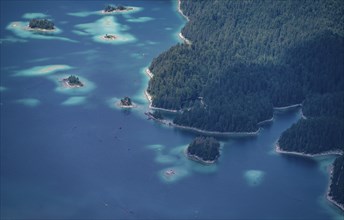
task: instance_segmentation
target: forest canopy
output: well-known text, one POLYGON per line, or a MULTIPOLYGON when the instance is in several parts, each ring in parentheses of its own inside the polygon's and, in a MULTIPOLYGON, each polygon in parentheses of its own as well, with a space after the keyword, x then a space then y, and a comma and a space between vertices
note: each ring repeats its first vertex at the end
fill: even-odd
POLYGON ((150 80, 148 91, 153 96, 153 106, 164 108, 179 110, 183 112, 174 119, 174 123, 210 131, 233 132, 257 131, 259 122, 271 118, 273 114, 273 107, 279 107, 311 101, 316 97, 326 95, 338 94, 343 98, 344 78, 344 39, 344 20, 342 14, 344 6, 340 1, 333 0, 329 1, 204 1, 182 1, 181 8, 190 20, 182 30, 183 35, 192 41, 192 45, 180 44, 174 46, 154 59, 149 68, 154 74, 154 78, 150 80))

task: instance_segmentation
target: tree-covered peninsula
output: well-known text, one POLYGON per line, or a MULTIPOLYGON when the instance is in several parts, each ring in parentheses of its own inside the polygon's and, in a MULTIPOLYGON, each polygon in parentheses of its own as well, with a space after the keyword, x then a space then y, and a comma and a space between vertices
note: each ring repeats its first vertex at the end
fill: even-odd
POLYGON ((220 144, 215 138, 211 137, 196 137, 189 145, 186 151, 186 155, 191 159, 204 163, 208 164, 213 163, 217 160, 220 155, 219 148, 220 150, 220 144))
POLYGON ((341 204, 343 210, 344 208, 344 155, 342 155, 335 160, 333 168, 333 173, 331 181, 330 190, 328 196, 334 201, 339 205, 341 204))
POLYGON ((274 107, 280 107, 300 103, 317 95, 331 94, 343 91, 344 86, 343 59, 343 45, 344 21, 341 16, 344 6, 340 1, 201 1, 181 1, 181 8, 190 20, 182 30, 183 35, 192 41, 192 45, 180 44, 174 46, 154 59, 149 68, 154 75, 149 84, 148 91, 153 98, 153 106, 184 111, 173 120, 175 124, 211 131, 230 132, 257 131, 258 127, 257 123, 272 117, 274 107), (202 97, 203 103, 198 99, 202 97))
POLYGON ((56 27, 54 27, 54 23, 51 21, 47 19, 31 19, 29 23, 29 27, 33 29, 39 29, 48 30, 52 30, 56 27))
MULTIPOLYGON (((303 103, 302 108, 305 118, 283 133, 278 143, 282 150, 313 154, 331 151, 343 151, 344 117, 343 111, 344 101, 344 21, 343 17, 344 5, 341 0, 269 1, 211 1, 193 0, 191 1, 181 1, 181 10, 190 19, 181 32, 193 44, 177 44, 154 59, 149 68, 154 75, 150 82, 147 90, 152 97, 153 107, 181 110, 174 120, 175 124, 209 131, 230 132, 240 132, 257 131, 259 122, 271 118, 273 114, 273 107, 280 107, 303 103)), ((339 202, 343 201, 337 199, 338 185, 332 185, 331 190, 336 196, 332 197, 339 202)), ((343 169, 338 169, 335 162, 333 176, 343 175, 343 169)))

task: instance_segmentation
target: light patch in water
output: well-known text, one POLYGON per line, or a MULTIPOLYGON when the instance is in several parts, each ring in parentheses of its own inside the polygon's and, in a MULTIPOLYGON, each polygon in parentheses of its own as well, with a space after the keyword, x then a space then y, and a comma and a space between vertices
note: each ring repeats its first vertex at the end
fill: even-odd
POLYGON ((154 144, 146 146, 150 149, 157 151, 161 151, 166 147, 164 145, 158 144, 154 144))
POLYGON ((144 58, 144 54, 140 53, 132 53, 130 56, 137 59, 143 59, 144 58))
POLYGON ((337 156, 333 155, 326 155, 322 156, 319 156, 312 158, 318 162, 318 167, 321 172, 325 175, 329 175, 329 173, 330 169, 334 162, 337 156))
POLYGON ((151 17, 140 17, 136 18, 128 18, 127 20, 128 22, 137 23, 142 23, 147 22, 153 20, 155 20, 151 17))
POLYGON ((0 86, 0 92, 2 92, 8 90, 6 87, 2 86, 0 86))
POLYGON ((58 34, 62 32, 59 28, 55 27, 56 28, 52 31, 47 31, 35 30, 29 29, 28 24, 28 22, 14 21, 16 22, 11 22, 6 28, 6 29, 11 31, 17 36, 21 38, 41 39, 46 40, 59 40, 71 42, 77 42, 77 41, 64 37, 53 36, 56 34, 58 34))
POLYGON ((82 11, 78 12, 75 12, 67 13, 68 15, 78 17, 86 17, 92 15, 96 15, 100 12, 94 11, 82 11))
POLYGON ((49 15, 42 13, 25 13, 22 17, 22 18, 27 19, 42 18, 50 17, 49 16, 49 15))
POLYGON ((155 161, 162 164, 168 164, 176 162, 177 158, 174 157, 169 155, 158 155, 157 157, 156 155, 155 161))
POLYGON ((90 35, 95 42, 111 44, 122 44, 131 42, 136 41, 136 39, 133 35, 123 32, 128 30, 128 26, 122 25, 116 22, 115 18, 111 16, 107 16, 105 17, 100 19, 92 23, 81 24, 75 25, 75 28, 80 29, 73 32, 76 34, 81 35, 90 35), (116 39, 108 39, 104 37, 107 34, 114 35, 116 39))
POLYGON ((12 37, 14 36, 8 36, 5 38, 1 38, 0 40, 0 44, 5 43, 23 43, 28 41, 23 39, 12 37))
POLYGON ((53 59, 51 57, 47 57, 45 58, 41 58, 25 61, 28 63, 42 62, 47 61, 53 59))
POLYGON ((63 104, 61 105, 71 106, 80 105, 85 103, 86 101, 86 97, 82 96, 73 96, 75 97, 71 97, 66 100, 60 104, 63 104))
POLYGON ((26 99, 21 99, 15 100, 16 103, 21 104, 28 107, 35 107, 39 105, 40 103, 41 102, 37 99, 33 98, 24 98, 26 99))
POLYGON ((333 217, 330 219, 337 220, 343 220, 343 212, 331 202, 328 200, 327 200, 326 196, 322 196, 324 195, 317 197, 317 203, 329 213, 333 217))
POLYGON ((165 27, 165 30, 169 31, 172 30, 174 30, 170 27, 165 27))
POLYGON ((160 171, 159 172, 158 174, 161 180, 166 183, 170 183, 175 182, 191 174, 190 173, 190 172, 183 167, 175 166, 177 167, 169 167, 164 169, 160 171))
POLYGON ((190 160, 186 157, 185 152, 187 145, 183 145, 175 147, 167 151, 165 146, 156 144, 158 145, 150 145, 146 147, 155 151, 155 161, 159 164, 169 164, 173 166, 173 167, 166 168, 158 172, 158 174, 163 182, 174 182, 181 179, 194 172, 203 173, 211 173, 216 172, 217 168, 217 164, 206 165, 190 160))
POLYGON ((149 103, 146 97, 145 92, 146 91, 149 79, 149 78, 146 73, 146 69, 149 67, 147 66, 142 68, 141 67, 140 71, 139 71, 143 78, 142 83, 142 87, 139 89, 137 94, 135 94, 134 99, 139 103, 146 107, 145 111, 148 111, 149 109, 148 107, 149 103))
POLYGON ((113 109, 117 109, 117 110, 121 108, 115 103, 117 103, 121 100, 119 98, 115 97, 112 98, 110 98, 106 100, 107 105, 111 108, 113 109))
POLYGON ((83 36, 90 35, 88 33, 81 31, 77 30, 73 30, 72 32, 78 35, 83 36))
POLYGON ((41 76, 53 74, 53 73, 72 69, 74 68, 68 65, 58 64, 56 65, 37 66, 24 70, 19 71, 14 75, 17 76, 30 76, 28 77, 35 76, 41 76))
POLYGON ((252 187, 257 186, 261 184, 263 180, 265 175, 264 171, 258 170, 248 170, 244 172, 244 177, 248 185, 252 187))

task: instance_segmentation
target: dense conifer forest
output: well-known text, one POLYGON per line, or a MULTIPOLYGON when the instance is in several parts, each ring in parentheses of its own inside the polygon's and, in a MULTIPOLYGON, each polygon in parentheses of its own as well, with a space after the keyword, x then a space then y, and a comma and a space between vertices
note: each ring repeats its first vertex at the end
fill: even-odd
POLYGON ((333 170, 332 182, 331 182, 329 195, 336 201, 341 204, 344 204, 344 155, 342 155, 335 160, 333 170))
POLYGON ((342 15, 344 6, 340 1, 182 1, 182 11, 191 19, 182 30, 183 35, 192 41, 192 45, 178 44, 153 60, 150 69, 154 74, 154 78, 150 81, 148 91, 153 97, 153 105, 158 107, 183 110, 183 113, 177 116, 174 121, 177 124, 213 131, 257 131, 259 122, 271 118, 273 113, 272 108, 300 103, 316 95, 328 95, 343 91, 344 85, 344 69, 343 65, 344 55, 343 47, 344 19, 342 15))
POLYGON ((53 22, 46 19, 32 19, 31 21, 30 19, 29 26, 31 28, 38 28, 48 30, 53 30, 54 28, 54 24, 53 22))
MULTIPOLYGON (((190 20, 182 30, 182 34, 193 43, 189 44, 177 44, 154 59, 149 68, 155 76, 149 82, 148 92, 153 96, 153 106, 170 109, 180 110, 180 114, 175 117, 174 124, 189 126, 210 131, 231 132, 256 131, 258 127, 257 123, 273 117, 273 107, 280 107, 302 103, 303 114, 307 119, 301 120, 283 133, 279 141, 280 147, 285 150, 312 153, 318 153, 335 150, 343 150, 344 130, 344 5, 341 0, 268 1, 227 1, 217 0, 211 1, 194 0, 181 2, 181 9, 190 20)), ((342 164, 343 155, 335 161, 333 179, 343 183, 343 168, 342 164)), ((331 193, 336 201, 343 203, 343 187, 331 184, 331 193)))
POLYGON ((211 137, 196 137, 189 145, 187 149, 187 154, 190 156, 196 156, 204 161, 215 161, 220 155, 219 148, 220 150, 220 144, 215 138, 211 137))

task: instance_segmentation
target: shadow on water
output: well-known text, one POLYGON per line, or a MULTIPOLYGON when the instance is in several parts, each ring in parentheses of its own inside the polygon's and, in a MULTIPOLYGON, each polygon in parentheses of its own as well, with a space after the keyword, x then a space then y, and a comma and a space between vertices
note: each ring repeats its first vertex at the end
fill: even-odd
POLYGON ((297 166, 309 168, 313 168, 318 166, 318 162, 314 159, 309 157, 299 155, 295 155, 281 154, 281 158, 288 163, 289 163, 294 166, 297 166))

